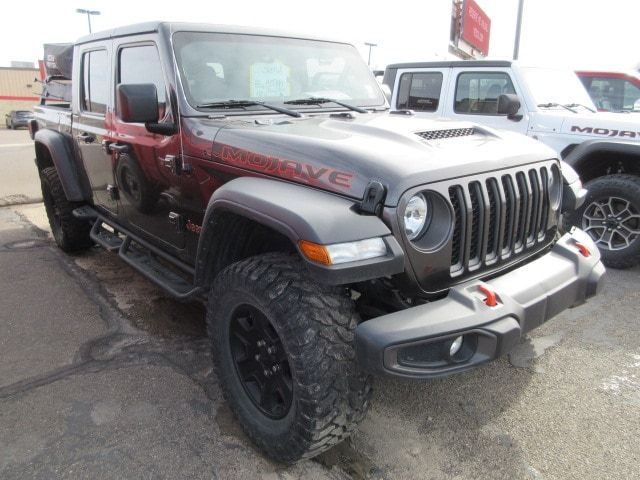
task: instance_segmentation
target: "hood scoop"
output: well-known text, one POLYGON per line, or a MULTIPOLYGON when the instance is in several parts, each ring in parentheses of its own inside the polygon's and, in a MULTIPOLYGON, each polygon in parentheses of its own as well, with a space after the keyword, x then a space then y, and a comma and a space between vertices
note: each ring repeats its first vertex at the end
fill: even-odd
POLYGON ((420 136, 423 139, 428 141, 431 140, 438 140, 466 136, 470 136, 475 134, 475 128, 472 127, 468 128, 445 129, 437 130, 433 130, 421 132, 416 132, 416 135, 420 136))

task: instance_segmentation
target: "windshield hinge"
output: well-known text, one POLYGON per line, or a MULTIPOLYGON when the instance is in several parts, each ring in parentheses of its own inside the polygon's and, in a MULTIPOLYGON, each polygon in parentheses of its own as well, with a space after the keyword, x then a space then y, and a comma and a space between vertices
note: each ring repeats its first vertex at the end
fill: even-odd
POLYGON ((171 155, 166 155, 165 157, 160 159, 161 163, 164 167, 168 169, 175 175, 189 174, 192 173, 192 169, 191 165, 185 162, 181 156, 171 155))
POLYGON ((371 180, 365 189, 364 196, 360 206, 360 212, 362 213, 379 216, 380 217, 386 196, 386 188, 378 181, 371 180))

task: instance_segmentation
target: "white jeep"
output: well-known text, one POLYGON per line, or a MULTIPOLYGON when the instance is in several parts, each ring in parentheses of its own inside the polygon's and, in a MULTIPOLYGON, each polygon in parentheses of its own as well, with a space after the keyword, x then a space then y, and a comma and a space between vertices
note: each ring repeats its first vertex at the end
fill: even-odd
POLYGON ((587 198, 581 207, 567 215, 567 222, 588 232, 601 250, 604 262, 611 267, 624 268, 640 263, 640 116, 598 111, 574 72, 549 68, 527 67, 511 61, 492 61, 484 60, 393 64, 386 68, 383 81, 392 91, 390 102, 393 110, 423 116, 466 120, 491 127, 515 131, 535 138, 555 149, 561 159, 573 167, 588 189, 587 198))

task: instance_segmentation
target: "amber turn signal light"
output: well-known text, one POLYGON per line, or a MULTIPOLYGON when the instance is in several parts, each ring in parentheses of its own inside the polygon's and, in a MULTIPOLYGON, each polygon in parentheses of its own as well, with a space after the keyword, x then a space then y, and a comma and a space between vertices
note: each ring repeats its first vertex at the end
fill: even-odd
POLYGON ((298 243, 300 249, 307 259, 325 265, 331 265, 331 259, 327 250, 325 246, 304 240, 300 240, 298 243))

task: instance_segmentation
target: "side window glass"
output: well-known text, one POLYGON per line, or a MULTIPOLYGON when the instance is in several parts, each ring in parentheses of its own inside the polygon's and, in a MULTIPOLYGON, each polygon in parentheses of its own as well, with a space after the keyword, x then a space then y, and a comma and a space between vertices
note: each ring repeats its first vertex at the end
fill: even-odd
POLYGON ((160 119, 164 116, 166 105, 166 90, 165 83, 158 52, 155 46, 151 45, 126 47, 121 50, 119 56, 119 74, 118 83, 127 84, 136 84, 153 83, 156 87, 160 113, 160 119))
POLYGON ((623 94, 622 90, 623 86, 623 79, 612 79, 604 77, 594 77, 591 83, 591 86, 588 91, 597 108, 605 110, 622 110, 623 94))
POLYGON ((82 61, 83 76, 82 93, 82 109, 89 112, 101 114, 105 114, 109 90, 108 86, 109 74, 109 67, 107 50, 95 50, 83 54, 82 61))
POLYGON ((411 79, 413 74, 407 73, 401 75, 399 84, 397 100, 397 109, 408 109, 409 90, 411 85, 411 79))
POLYGON ((490 115, 497 115, 497 109, 498 99, 501 94, 515 94, 515 90, 509 77, 506 73, 498 72, 465 72, 458 75, 454 109, 455 113, 490 115))
POLYGON ((624 92, 623 110, 628 111, 634 110, 635 103, 640 99, 640 88, 639 88, 628 81, 625 81, 624 92))
POLYGON ((404 74, 401 76, 397 108, 428 112, 435 112, 438 108, 443 78, 442 72, 426 72, 424 73, 404 74))

